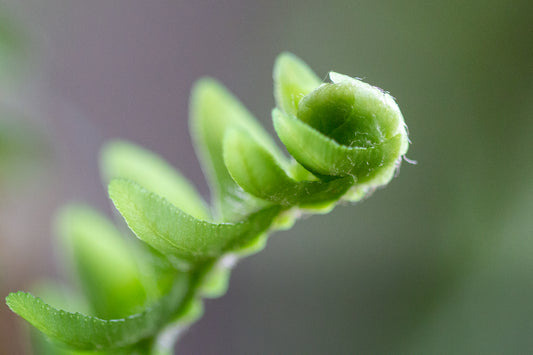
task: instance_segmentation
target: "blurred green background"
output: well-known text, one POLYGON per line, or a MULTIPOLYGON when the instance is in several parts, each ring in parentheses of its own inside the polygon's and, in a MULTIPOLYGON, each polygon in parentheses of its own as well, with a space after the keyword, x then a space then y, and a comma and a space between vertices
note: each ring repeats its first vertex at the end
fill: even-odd
MULTIPOLYGON (((209 194, 190 142, 187 125, 188 97, 191 84, 202 75, 213 76, 225 83, 272 133, 270 111, 273 106, 271 70, 275 56, 286 49, 303 58, 322 77, 332 70, 363 78, 395 95, 409 127, 412 143, 408 157, 418 161, 418 165, 403 164, 399 177, 364 203, 338 208, 329 215, 303 219, 290 231, 273 235, 265 251, 240 263, 234 272, 227 296, 208 302, 206 316, 181 339, 176 350, 183 354, 307 354, 398 353, 415 354, 528 353, 533 351, 533 55, 533 1, 319 1, 251 1, 93 0, 2 0, 0 8, 0 294, 31 287, 40 278, 58 276, 51 225, 55 209, 72 200, 85 201, 111 214, 112 210, 97 170, 98 149, 108 139, 118 137, 132 140, 163 155, 199 186, 205 197, 209 194)), ((18 354, 27 351, 27 338, 17 318, 4 305, 0 306, 0 354, 18 354)))

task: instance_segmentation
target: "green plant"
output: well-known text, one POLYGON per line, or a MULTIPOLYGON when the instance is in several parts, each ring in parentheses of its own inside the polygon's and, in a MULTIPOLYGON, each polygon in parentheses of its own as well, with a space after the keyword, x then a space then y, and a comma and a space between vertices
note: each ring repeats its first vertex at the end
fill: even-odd
MULTIPOLYGON (((8 306, 54 342, 48 348, 59 352, 58 344, 74 350, 63 350, 69 354, 95 350, 101 353, 170 353, 177 335, 201 316, 203 297, 219 297, 226 292, 231 268, 238 259, 261 250, 270 232, 289 228, 301 214, 329 212, 339 201, 358 201, 391 180, 408 147, 408 139, 403 118, 393 98, 380 89, 344 75, 330 72, 331 83, 323 83, 302 61, 290 54, 281 54, 276 62, 274 71, 276 107, 273 112, 274 128, 293 159, 288 159, 242 105, 218 83, 211 79, 200 80, 193 90, 191 102, 191 128, 196 147, 212 191, 212 211, 190 183, 158 157, 143 149, 122 141, 112 142, 103 149, 101 167, 104 179, 109 182, 109 196, 131 230, 143 243, 133 243, 134 238, 124 238, 115 226, 96 212, 81 206, 70 206, 60 214, 58 228, 85 301, 81 307, 88 315, 61 310, 28 293, 18 292, 7 296, 8 306)), ((72 307, 72 302, 60 301, 61 296, 51 296, 52 304, 72 307)))

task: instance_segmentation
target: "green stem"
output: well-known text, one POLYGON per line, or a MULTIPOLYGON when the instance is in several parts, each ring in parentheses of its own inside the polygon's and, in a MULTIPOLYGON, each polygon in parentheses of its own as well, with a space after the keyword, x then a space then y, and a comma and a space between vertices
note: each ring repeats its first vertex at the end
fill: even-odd
MULTIPOLYGON (((188 291, 181 303, 177 308, 172 323, 178 323, 184 317, 192 302, 194 302, 199 295, 199 290, 205 278, 220 260, 222 258, 216 258, 204 262, 196 266, 191 272, 189 283, 188 291)), ((161 333, 149 341, 152 343, 150 355, 168 355, 172 354, 177 339, 190 324, 183 324, 181 323, 174 326, 168 327, 161 333)))

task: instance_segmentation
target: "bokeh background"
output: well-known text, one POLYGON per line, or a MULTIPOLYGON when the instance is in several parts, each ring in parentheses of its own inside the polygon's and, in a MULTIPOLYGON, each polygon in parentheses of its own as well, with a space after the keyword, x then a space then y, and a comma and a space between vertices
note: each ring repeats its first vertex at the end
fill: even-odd
MULTIPOLYGON (((333 213, 300 221, 292 230, 272 236, 265 251, 241 262, 234 272, 227 296, 208 302, 206 314, 180 341, 176 351, 182 354, 306 354, 398 353, 413 354, 530 353, 533 349, 533 57, 533 2, 528 0, 372 1, 291 1, 65 0, 2 0, 0 8, 0 296, 19 289, 30 289, 37 280, 62 277, 51 226, 56 209, 70 201, 83 201, 110 214, 112 209, 97 169, 98 148, 109 138, 127 138, 161 154, 195 183, 206 198, 209 193, 191 144, 187 126, 189 89, 200 76, 210 75, 224 82, 272 133, 270 111, 273 105, 271 70, 276 54, 287 49, 303 58, 321 77, 333 70, 362 78, 393 93, 410 128, 412 144, 407 157, 418 161, 418 165, 403 164, 399 177, 364 203, 337 208, 333 213)), ((21 322, 2 304, 0 308, 0 354, 24 354, 30 350, 21 322)))

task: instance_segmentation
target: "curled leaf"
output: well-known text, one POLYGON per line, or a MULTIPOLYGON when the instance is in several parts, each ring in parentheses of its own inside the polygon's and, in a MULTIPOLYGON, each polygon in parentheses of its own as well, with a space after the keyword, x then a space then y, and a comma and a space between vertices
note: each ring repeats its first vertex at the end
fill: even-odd
POLYGON ((278 56, 275 62, 273 75, 274 81, 274 94, 277 106, 282 109, 285 113, 296 115, 298 111, 298 105, 301 99, 321 84, 321 80, 316 75, 301 59, 290 53, 284 52, 278 56))
POLYGON ((296 181, 285 172, 272 154, 242 131, 233 130, 227 133, 225 141, 224 155, 227 168, 234 179, 244 190, 255 196, 284 206, 307 205, 337 200, 353 185, 354 179, 350 176, 325 182, 321 181, 296 181))
POLYGON ((260 125, 248 110, 229 92, 223 86, 213 79, 205 78, 197 82, 193 89, 191 97, 191 107, 190 120, 191 134, 194 139, 197 152, 209 182, 212 192, 212 201, 218 216, 225 222, 234 222, 241 219, 251 212, 256 211, 265 206, 264 202, 256 199, 245 193, 233 180, 227 170, 223 158, 223 139, 227 130, 231 128, 240 128, 246 130, 254 139, 259 141, 266 146, 273 152, 279 151, 271 137, 260 125))
POLYGON ((408 141, 403 118, 392 97, 379 89, 343 75, 332 73, 333 84, 323 84, 301 100, 298 109, 298 116, 286 114, 276 109, 273 113, 274 126, 278 135, 291 155, 309 171, 322 176, 354 176, 357 184, 370 183, 377 186, 387 183, 392 177, 398 161, 408 148, 408 141))
POLYGON ((164 199, 146 190, 132 181, 118 179, 112 181, 109 186, 109 194, 115 205, 126 221, 131 230, 141 239, 165 255, 173 256, 187 264, 194 264, 220 256, 225 252, 240 248, 268 228, 279 209, 274 206, 251 215, 241 222, 216 224, 199 220, 181 211, 164 199))

